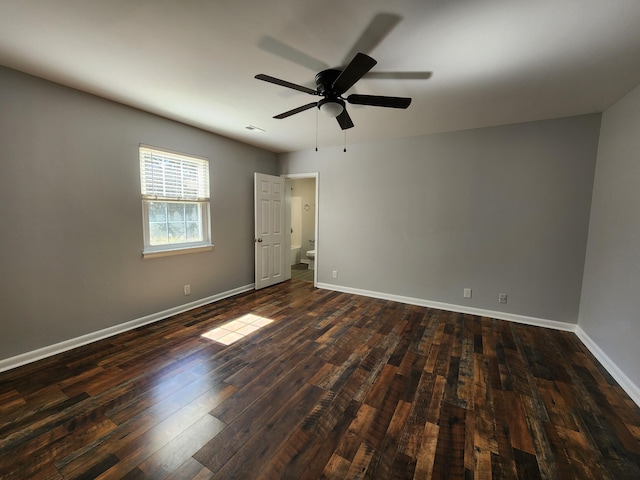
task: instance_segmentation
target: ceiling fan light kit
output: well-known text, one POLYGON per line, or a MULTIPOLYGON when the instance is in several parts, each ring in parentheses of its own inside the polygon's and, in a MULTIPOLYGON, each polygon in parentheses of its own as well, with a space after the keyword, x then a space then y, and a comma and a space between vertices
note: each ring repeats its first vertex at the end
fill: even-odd
POLYGON ((335 69, 328 69, 320 72, 315 76, 316 90, 263 74, 257 74, 255 78, 264 81, 303 92, 309 94, 323 97, 321 100, 304 105, 275 116, 273 118, 282 119, 309 109, 315 106, 326 115, 336 118, 341 129, 345 130, 353 127, 354 125, 347 111, 345 102, 352 104, 405 109, 411 104, 411 98, 352 94, 345 98, 341 96, 364 76, 377 63, 374 59, 363 53, 357 53, 348 65, 343 70, 335 69))
POLYGON ((326 115, 333 118, 337 117, 344 111, 345 107, 344 101, 340 99, 336 99, 324 98, 318 102, 318 107, 321 112, 326 115))

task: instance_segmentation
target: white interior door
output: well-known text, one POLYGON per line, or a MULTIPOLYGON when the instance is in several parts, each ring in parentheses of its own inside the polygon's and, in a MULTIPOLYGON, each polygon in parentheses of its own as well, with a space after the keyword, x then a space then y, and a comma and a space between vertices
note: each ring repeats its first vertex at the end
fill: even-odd
POLYGON ((255 289, 263 288, 286 280, 284 273, 285 261, 289 256, 285 256, 285 183, 283 178, 259 173, 254 173, 255 222, 255 289))

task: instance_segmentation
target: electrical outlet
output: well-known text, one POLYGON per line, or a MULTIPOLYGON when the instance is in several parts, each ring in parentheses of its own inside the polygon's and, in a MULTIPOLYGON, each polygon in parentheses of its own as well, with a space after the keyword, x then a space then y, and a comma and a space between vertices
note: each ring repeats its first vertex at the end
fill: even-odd
POLYGON ((498 300, 500 304, 506 304, 507 302, 507 294, 505 293, 501 293, 500 292, 498 300))
POLYGON ((472 289, 470 288, 464 288, 463 293, 464 298, 472 298, 472 289))
POLYGON ((190 285, 184 285, 184 295, 186 296, 191 294, 191 290, 190 285))
POLYGON ((332 271, 332 278, 334 278, 334 279, 338 277, 338 273, 337 270, 333 270, 335 271, 332 271))

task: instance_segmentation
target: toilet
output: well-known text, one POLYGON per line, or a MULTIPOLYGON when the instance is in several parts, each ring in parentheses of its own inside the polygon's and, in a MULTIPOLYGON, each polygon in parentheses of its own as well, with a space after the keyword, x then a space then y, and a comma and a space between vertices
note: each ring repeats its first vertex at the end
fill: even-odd
POLYGON ((314 250, 310 250, 306 252, 306 256, 308 260, 308 269, 313 270, 314 270, 315 266, 315 253, 316 255, 315 248, 314 250))
POLYGON ((311 239, 309 242, 311 249, 306 252, 306 258, 308 261, 308 269, 313 270, 315 269, 315 257, 316 253, 315 246, 315 240, 311 239))

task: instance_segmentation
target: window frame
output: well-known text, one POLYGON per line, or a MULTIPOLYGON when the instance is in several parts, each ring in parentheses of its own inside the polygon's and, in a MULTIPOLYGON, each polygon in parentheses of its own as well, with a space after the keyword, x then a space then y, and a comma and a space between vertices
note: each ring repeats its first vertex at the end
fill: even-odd
MULTIPOLYGON (((209 188, 210 178, 209 162, 207 158, 182 153, 141 144, 139 148, 140 184, 143 225, 143 249, 142 254, 144 258, 148 258, 197 252, 211 250, 214 246, 211 239, 211 219, 210 192, 209 188), (157 155, 173 160, 190 161, 201 164, 199 168, 203 167, 202 163, 207 164, 205 169, 207 177, 205 181, 206 187, 206 198, 183 198, 173 195, 152 195, 145 193, 146 183, 143 152, 148 155, 157 155), (151 221, 149 207, 152 202, 168 204, 172 203, 186 205, 198 205, 200 223, 202 235, 202 240, 171 243, 164 243, 152 246, 151 239, 151 221)), ((153 185, 160 183, 166 187, 167 183, 164 180, 153 185)), ((184 182, 180 182, 184 190, 184 182)))

